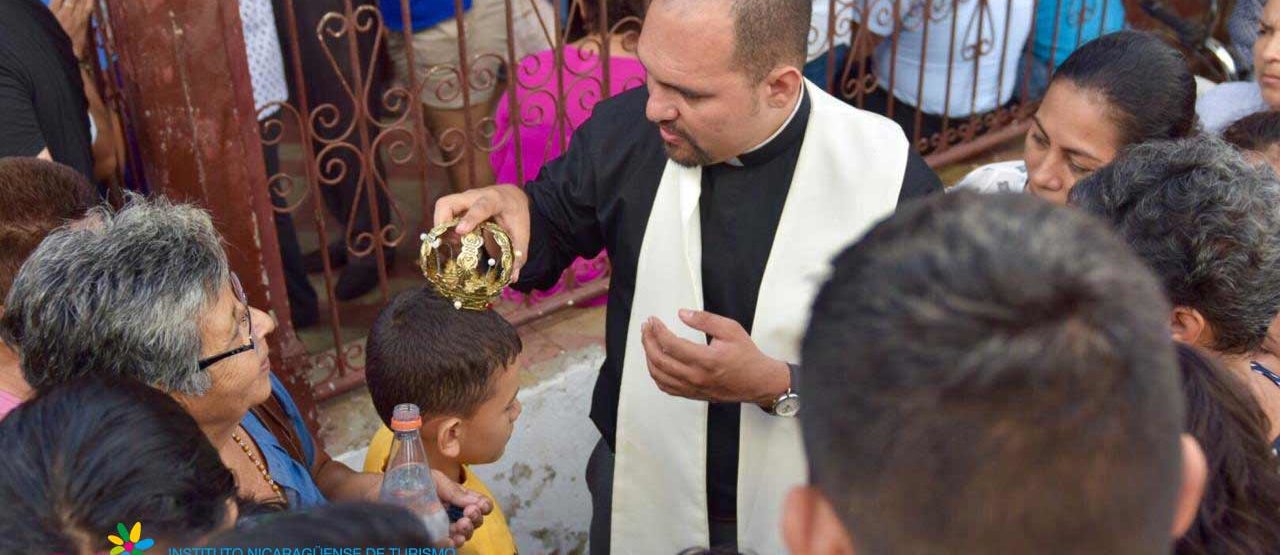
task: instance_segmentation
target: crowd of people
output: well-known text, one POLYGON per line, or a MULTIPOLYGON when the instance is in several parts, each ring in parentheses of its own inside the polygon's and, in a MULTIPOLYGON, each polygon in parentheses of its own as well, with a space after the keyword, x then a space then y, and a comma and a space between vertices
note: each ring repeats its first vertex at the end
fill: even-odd
MULTIPOLYGON (((1113 553, 1259 555, 1280 553, 1280 44, 1280 0, 1256 5, 1250 80, 1200 93, 1184 56, 1153 34, 1124 29, 1120 2, 1065 1, 1053 9, 1086 12, 1048 45, 1011 25, 974 59, 968 96, 938 97, 922 87, 931 55, 956 46, 926 39, 928 28, 974 10, 991 19, 986 2, 954 4, 951 10, 899 5, 903 20, 867 20, 871 45, 838 28, 815 51, 812 31, 831 3, 805 0, 625 0, 595 3, 565 49, 531 53, 512 73, 516 79, 546 79, 563 53, 567 72, 612 74, 609 100, 569 90, 571 113, 556 113, 567 100, 517 92, 515 103, 539 117, 516 114, 508 96, 448 95, 437 64, 457 64, 458 16, 477 50, 510 40, 499 1, 421 3, 384 0, 381 10, 403 57, 392 59, 397 80, 416 84, 433 132, 493 113, 498 137, 523 137, 458 154, 466 160, 488 150, 493 174, 468 172, 465 190, 438 199, 433 219, 463 235, 492 220, 512 237, 515 298, 557 288, 569 268, 586 280, 609 257, 604 359, 589 416, 601 433, 582 477, 591 495, 590 553, 650 554, 1113 553), (1015 95, 1014 74, 1044 89, 1025 137, 1023 159, 980 167, 947 190, 911 137, 955 114, 997 110, 1015 95), (908 103, 940 118, 883 118, 825 90, 815 68, 852 57, 895 69, 862 100, 908 103), (1038 76, 987 55, 1011 45, 1047 71, 1038 76)), ((133 193, 111 209, 94 183, 118 153, 119 126, 90 100, 94 86, 84 66, 86 0, 6 0, 0 7, 0 445, 0 553, 132 553, 183 547, 437 547, 474 555, 509 555, 519 550, 503 509, 472 467, 501 460, 520 416, 520 334, 498 312, 460 308, 446 291, 425 283, 392 297, 368 331, 366 380, 383 427, 373 437, 361 472, 336 461, 321 448, 269 359, 274 317, 250 305, 210 214, 201 207, 133 193), (421 440, 451 522, 447 537, 432 535, 412 508, 378 502, 396 443, 392 414, 404 402, 421 408, 421 440)), ((308 56, 282 52, 271 2, 239 0, 261 122, 268 121, 291 91, 324 85, 286 82, 282 68, 308 56)), ((1050 21, 1044 4, 996 2, 999 20, 1050 21)), ((358 222, 360 210, 336 183, 330 209, 358 222)), ((304 285, 307 260, 294 241, 284 263, 304 285)), ((855 26, 884 5, 849 8, 855 26)), ((316 302, 296 285, 289 302, 316 302)))

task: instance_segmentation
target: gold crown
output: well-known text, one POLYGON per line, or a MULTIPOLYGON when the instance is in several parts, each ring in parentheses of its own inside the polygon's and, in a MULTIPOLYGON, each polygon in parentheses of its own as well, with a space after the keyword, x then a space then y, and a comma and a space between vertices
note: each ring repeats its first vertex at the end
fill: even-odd
POLYGON ((483 310, 488 309, 510 282, 514 264, 514 253, 509 236, 497 224, 486 222, 461 238, 461 246, 456 256, 452 256, 452 245, 444 242, 442 238, 446 232, 458 225, 459 221, 455 220, 436 227, 422 236, 422 243, 419 264, 424 276, 441 295, 452 300, 456 309, 483 310), (499 259, 490 258, 485 251, 484 230, 487 230, 501 252, 499 259), (486 263, 481 265, 482 258, 486 263))

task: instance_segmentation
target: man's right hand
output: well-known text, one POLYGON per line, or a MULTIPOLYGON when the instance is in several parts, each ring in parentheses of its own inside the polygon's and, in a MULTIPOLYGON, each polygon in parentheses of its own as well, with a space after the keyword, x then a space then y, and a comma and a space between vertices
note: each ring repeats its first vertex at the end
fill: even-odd
POLYGON ((439 199, 435 204, 434 225, 438 226, 458 218, 461 222, 455 229, 460 236, 469 233, 491 218, 510 235, 515 255, 515 265, 512 275, 513 282, 518 279, 520 270, 526 261, 530 236, 530 218, 528 197, 519 186, 501 184, 446 196, 439 199))

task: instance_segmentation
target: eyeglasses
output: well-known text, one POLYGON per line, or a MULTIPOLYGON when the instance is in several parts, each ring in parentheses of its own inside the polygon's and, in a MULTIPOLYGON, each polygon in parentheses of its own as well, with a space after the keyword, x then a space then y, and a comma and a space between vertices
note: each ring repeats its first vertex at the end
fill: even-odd
POLYGON ((198 367, 201 371, 227 358, 256 349, 252 324, 252 316, 249 309, 246 296, 244 292, 240 281, 235 273, 231 271, 230 276, 230 282, 232 286, 233 292, 238 300, 244 308, 244 316, 248 323, 248 344, 225 352, 202 359, 198 360, 198 367))

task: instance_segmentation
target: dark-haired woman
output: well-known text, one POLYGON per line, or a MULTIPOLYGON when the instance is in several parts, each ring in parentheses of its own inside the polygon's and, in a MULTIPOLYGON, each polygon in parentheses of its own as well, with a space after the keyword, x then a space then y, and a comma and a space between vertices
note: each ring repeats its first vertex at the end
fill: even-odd
POLYGON ((166 547, 197 545, 214 532, 231 527, 238 515, 236 480, 194 419, 174 399, 148 386, 122 378, 85 378, 53 388, 11 412, 0 424, 0 450, 7 454, 0 468, 0 553, 101 553, 115 547, 108 534, 146 550, 149 543, 162 553, 166 547))
POLYGON ((1277 460, 1268 441, 1270 423, 1245 384, 1190 346, 1177 344, 1184 393, 1187 401, 1186 428, 1202 447, 1208 466, 1208 478, 1196 519, 1189 530, 1176 544, 1175 553, 1179 555, 1259 555, 1280 553, 1280 475, 1277 471, 1277 460))
POLYGON ((1066 204, 1067 196, 1077 181, 1112 161, 1125 147, 1147 141, 1183 138, 1196 132, 1195 81, 1182 55, 1152 34, 1125 30, 1090 41, 1071 54, 1055 72, 1025 138, 1024 160, 991 164, 974 170, 955 187, 986 192, 1025 191, 1059 204, 1066 204))

